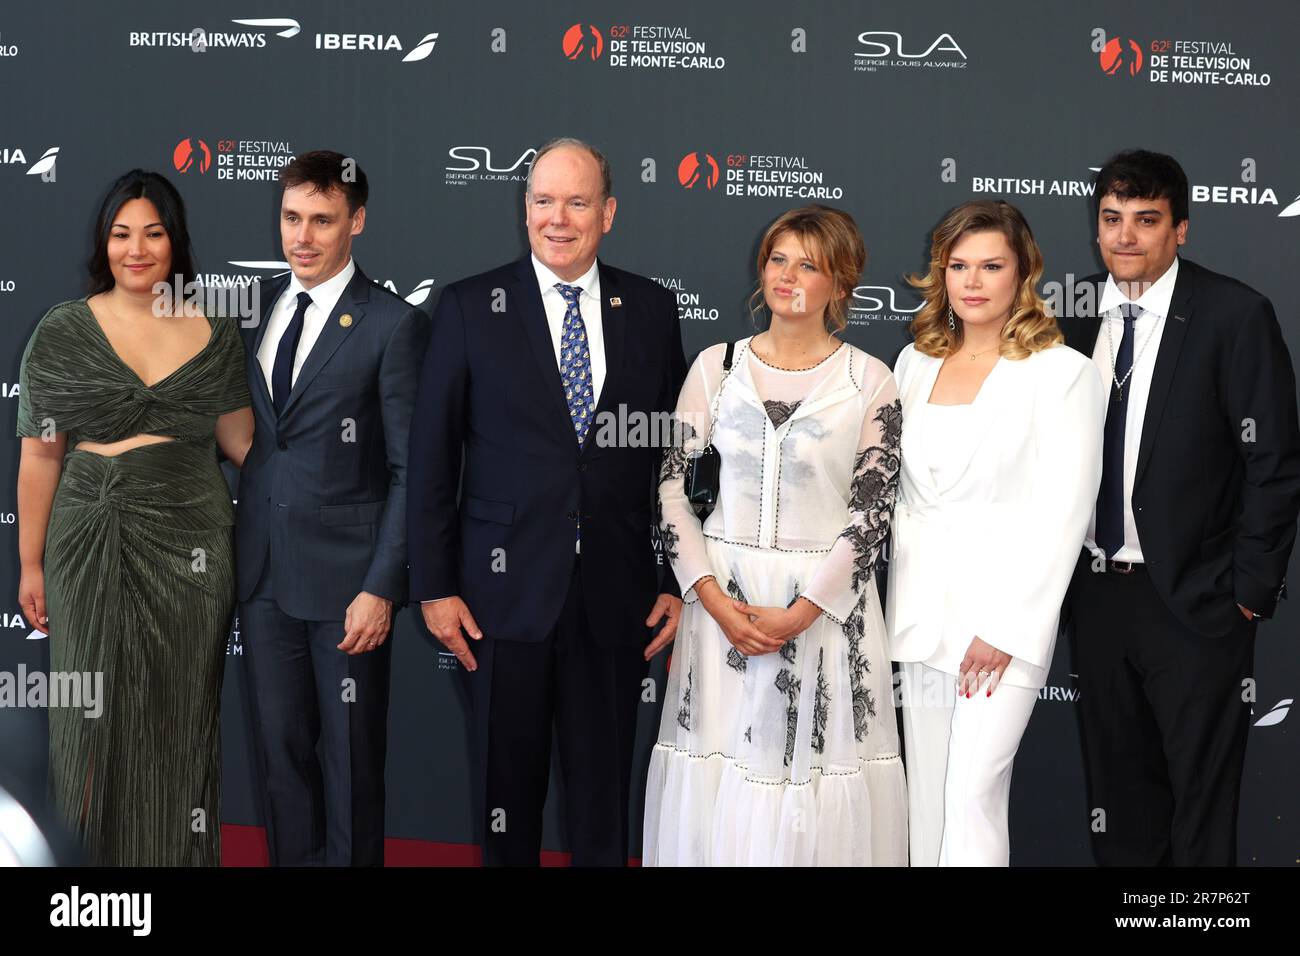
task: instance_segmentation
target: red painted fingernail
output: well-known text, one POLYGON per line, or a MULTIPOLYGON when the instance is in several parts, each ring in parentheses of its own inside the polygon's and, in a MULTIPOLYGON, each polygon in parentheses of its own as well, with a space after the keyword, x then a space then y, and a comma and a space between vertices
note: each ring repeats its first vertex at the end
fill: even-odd
POLYGON ((991 688, 990 690, 986 692, 986 697, 990 697, 991 695, 991 688))

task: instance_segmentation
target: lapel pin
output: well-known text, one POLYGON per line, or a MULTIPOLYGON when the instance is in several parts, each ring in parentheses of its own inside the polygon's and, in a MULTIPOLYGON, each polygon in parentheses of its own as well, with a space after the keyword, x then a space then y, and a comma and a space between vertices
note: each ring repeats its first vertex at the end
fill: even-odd
POLYGON ((339 324, 346 329, 352 325, 353 319, 350 314, 344 313, 339 319, 339 324))
POLYGON ((611 297, 609 300, 610 307, 617 308, 622 306, 621 298, 617 297, 611 297))
POLYGON ((1177 321, 1181 322, 1185 322, 1185 317, 1175 314, 1174 317, 1177 321))

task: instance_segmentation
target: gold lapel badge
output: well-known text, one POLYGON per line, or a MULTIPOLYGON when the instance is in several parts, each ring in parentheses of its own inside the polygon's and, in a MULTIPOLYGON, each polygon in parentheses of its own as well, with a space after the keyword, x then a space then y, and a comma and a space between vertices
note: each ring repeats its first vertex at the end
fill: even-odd
POLYGON ((353 319, 350 314, 345 313, 339 317, 339 324, 346 329, 352 325, 353 319))
POLYGON ((611 297, 609 301, 610 307, 617 308, 622 306, 621 298, 617 297, 611 297))

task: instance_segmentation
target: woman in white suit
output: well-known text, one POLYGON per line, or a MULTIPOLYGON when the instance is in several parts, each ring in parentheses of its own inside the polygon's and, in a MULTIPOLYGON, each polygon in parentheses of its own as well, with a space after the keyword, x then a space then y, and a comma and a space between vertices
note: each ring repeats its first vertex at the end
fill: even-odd
POLYGON ((1008 804, 1012 763, 1054 651, 1059 611, 1088 526, 1100 483, 1105 394, 1092 360, 1068 347, 1037 291, 1043 258, 1021 213, 1007 202, 967 202, 950 212, 933 232, 929 273, 909 280, 926 299, 911 328, 915 343, 904 348, 894 368, 903 410, 902 465, 885 617, 892 659, 903 663, 901 694, 909 799, 911 865, 1008 865, 1008 804))

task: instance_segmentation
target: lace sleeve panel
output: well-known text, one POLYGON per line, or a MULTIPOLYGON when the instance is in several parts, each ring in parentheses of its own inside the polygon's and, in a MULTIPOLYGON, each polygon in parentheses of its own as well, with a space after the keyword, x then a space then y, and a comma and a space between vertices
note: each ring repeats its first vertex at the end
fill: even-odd
POLYGON ((901 459, 902 410, 894 378, 887 372, 868 405, 861 431, 848 500, 849 516, 848 522, 802 596, 819 607, 830 619, 842 624, 857 606, 865 586, 871 581, 889 531, 897 490, 901 459))

